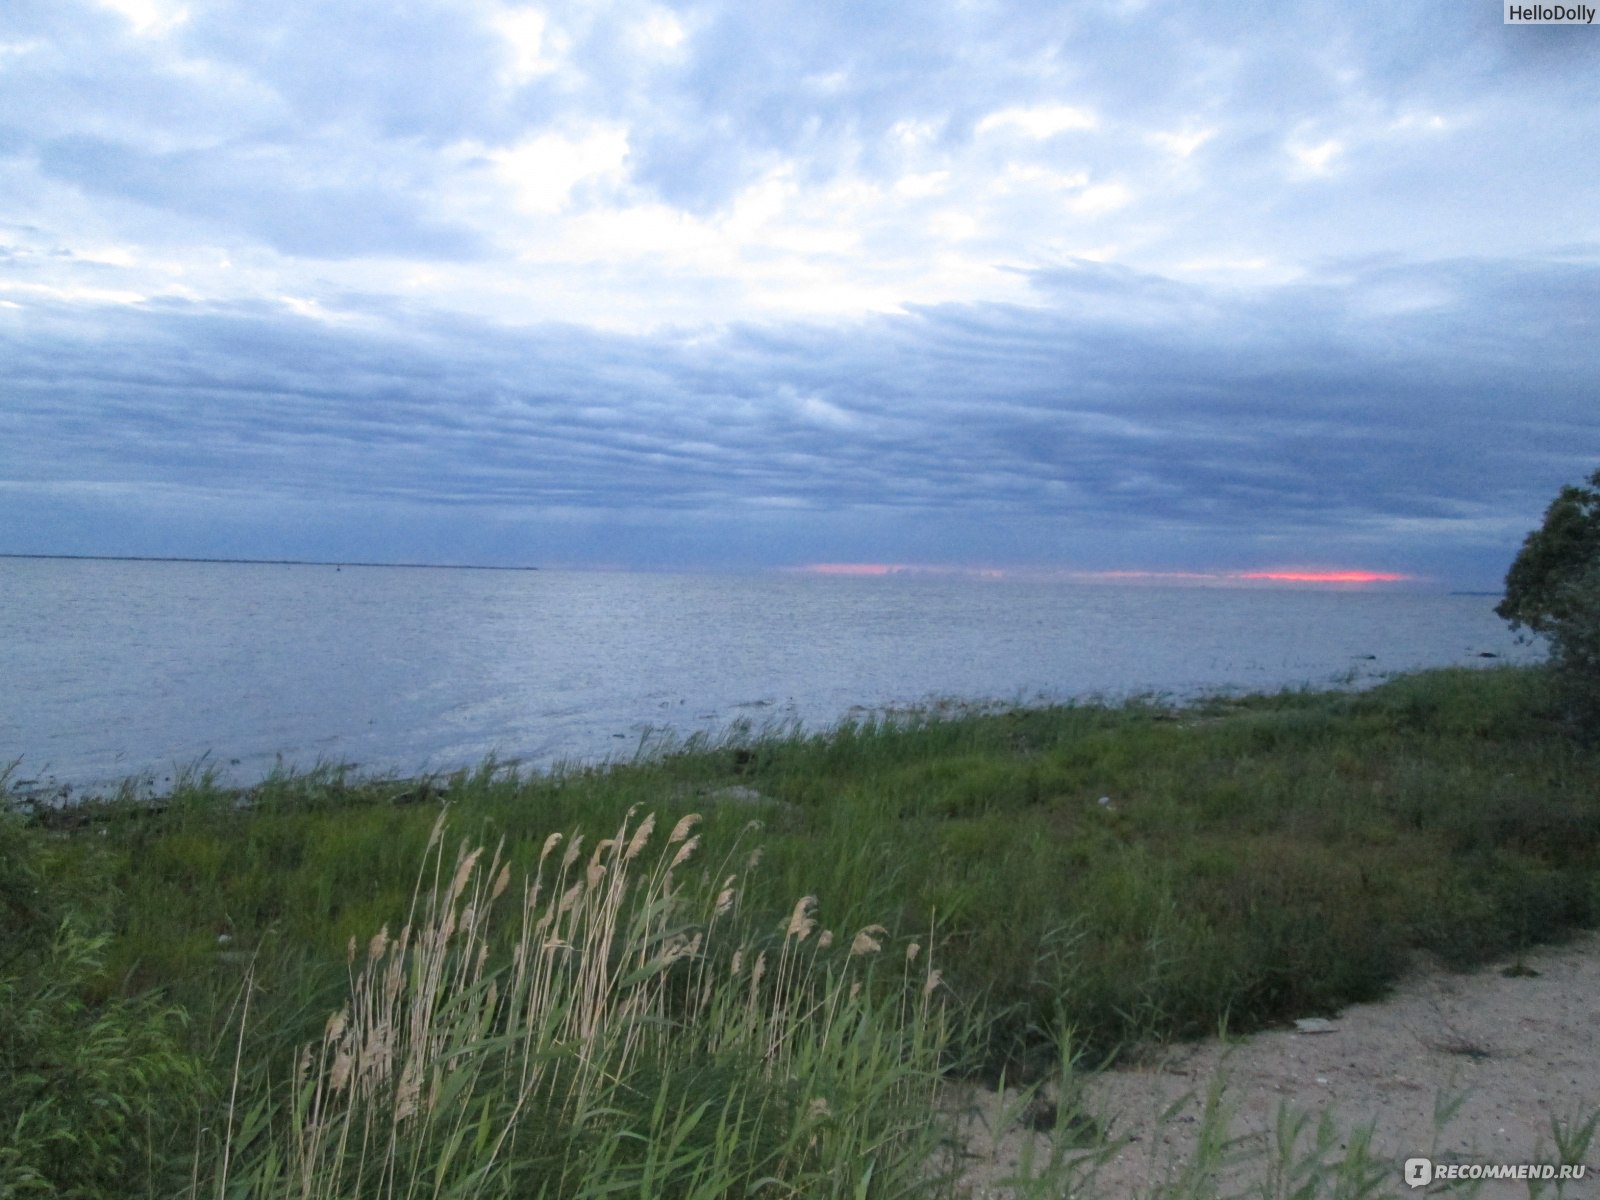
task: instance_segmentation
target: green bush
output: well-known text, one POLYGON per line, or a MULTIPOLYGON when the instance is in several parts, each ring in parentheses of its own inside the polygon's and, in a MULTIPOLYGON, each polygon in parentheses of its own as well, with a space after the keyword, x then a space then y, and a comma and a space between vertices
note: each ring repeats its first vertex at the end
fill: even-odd
POLYGON ((1570 585, 1580 576, 1600 565, 1600 469, 1591 475, 1586 486, 1565 486, 1546 510, 1541 527, 1529 533, 1506 575, 1504 597, 1495 611, 1515 629, 1525 625, 1538 632, 1549 632, 1552 625, 1569 615, 1571 602, 1578 597, 1570 585))
POLYGON ((186 1171, 181 1146, 191 1134, 203 1077, 198 1061, 183 1048, 181 1012, 144 999, 107 995, 102 975, 107 934, 85 930, 81 913, 68 911, 44 836, 11 814, 0 814, 0 1021, 0 1195, 80 1197, 168 1193, 186 1171))
POLYGON ((1567 714, 1588 738, 1600 737, 1600 561, 1572 577, 1565 586, 1559 615, 1551 620, 1548 631, 1558 696, 1567 714))
POLYGON ((1600 722, 1600 470, 1590 476, 1587 487, 1564 487, 1545 513, 1541 528, 1530 533, 1508 572, 1504 597, 1496 611, 1516 629, 1525 626, 1548 637, 1551 664, 1561 704, 1580 731, 1592 738, 1600 722))

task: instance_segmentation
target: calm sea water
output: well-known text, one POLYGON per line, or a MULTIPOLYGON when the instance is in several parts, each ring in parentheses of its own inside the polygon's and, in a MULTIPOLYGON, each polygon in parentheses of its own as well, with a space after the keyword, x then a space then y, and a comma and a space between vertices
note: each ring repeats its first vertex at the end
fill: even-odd
POLYGON ((1493 598, 1428 594, 1114 586, 956 578, 572 573, 200 563, 0 559, 0 765, 21 757, 12 780, 28 788, 99 788, 136 775, 159 787, 179 768, 202 761, 245 783, 275 767, 345 761, 368 771, 411 773, 479 764, 488 754, 533 765, 622 757, 697 731, 720 732, 740 721, 824 728, 865 712, 942 698, 1025 701, 1154 691, 1181 698, 1209 690, 1368 682, 1411 667, 1533 658, 1492 613, 1493 598))

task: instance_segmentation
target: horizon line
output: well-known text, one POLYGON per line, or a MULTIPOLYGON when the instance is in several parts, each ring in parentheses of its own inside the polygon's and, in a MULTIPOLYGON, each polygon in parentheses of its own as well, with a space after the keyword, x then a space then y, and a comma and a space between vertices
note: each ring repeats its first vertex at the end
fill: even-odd
MULTIPOLYGON (((1028 566, 1008 567, 935 564, 859 562, 818 562, 748 568, 758 573, 772 572, 837 577, 942 576, 988 580, 1057 581, 1091 583, 1166 583, 1199 586, 1242 586, 1284 584, 1327 585, 1349 587, 1395 584, 1443 585, 1437 578, 1400 572, 1345 568, 1284 567, 1216 570, 1094 569, 1028 566)), ((501 571, 538 571, 546 569, 533 565, 332 559, 272 558, 177 555, 96 554, 0 552, 0 559, 31 559, 65 561, 157 562, 227 565, 270 565, 406 569, 501 571)), ((711 569, 693 566, 668 569, 694 572, 711 569)), ((653 573, 650 568, 623 568, 653 573)), ((586 570, 581 565, 559 569, 586 570)), ((616 570, 615 565, 595 569, 616 570)))
POLYGON ((25 553, 0 552, 0 558, 87 561, 165 562, 246 565, 303 565, 314 566, 458 570, 517 571, 539 571, 541 567, 528 565, 406 562, 379 562, 356 560, 324 560, 208 557, 203 556, 160 555, 25 553))

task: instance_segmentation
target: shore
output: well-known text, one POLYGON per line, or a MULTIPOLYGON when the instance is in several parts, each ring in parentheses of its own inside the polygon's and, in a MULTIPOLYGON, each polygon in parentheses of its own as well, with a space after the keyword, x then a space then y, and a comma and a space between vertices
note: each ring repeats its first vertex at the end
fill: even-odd
MULTIPOLYGON (((1192 1168, 1198 1159, 1205 1097, 1222 1085, 1229 1132, 1243 1160, 1223 1169, 1236 1191, 1270 1176, 1277 1152, 1274 1140, 1286 1112, 1306 1119, 1296 1150, 1302 1161, 1311 1154, 1315 1129, 1324 1122, 1339 1132, 1329 1158, 1348 1151, 1352 1132, 1371 1125, 1370 1153, 1378 1166, 1386 1194, 1399 1194, 1404 1161, 1422 1155, 1439 1164, 1555 1164, 1563 1160, 1557 1132, 1579 1140, 1585 1122, 1600 1110, 1600 937, 1592 933, 1461 973, 1423 962, 1382 1001, 1348 1006, 1331 1019, 1243 1036, 1147 1048, 1141 1063, 1084 1076, 1076 1102, 1119 1146, 1094 1169, 1095 1195, 1114 1200, 1144 1195, 1192 1168)), ((1025 1160, 1048 1162, 1057 1137, 1014 1123, 1005 1129, 995 1092, 967 1089, 958 1099, 969 1164, 965 1179, 977 1197, 1008 1197, 1017 1190, 1002 1183, 1021 1172, 1025 1160)), ((1600 1141, 1590 1137, 1574 1157, 1588 1169, 1567 1195, 1593 1195, 1600 1190, 1600 1141)), ((1528 1196, 1525 1182, 1488 1181, 1480 1196, 1528 1196)))
MULTIPOLYGON (((1523 1145, 1547 1115, 1496 1072, 1523 1068, 1551 1102, 1582 1105, 1589 957, 1535 959, 1536 948, 1600 926, 1600 757, 1556 720, 1537 669, 1419 672, 1362 692, 1287 692, 1171 707, 1143 701, 875 720, 812 736, 738 736, 619 766, 524 777, 493 762, 440 779, 364 779, 334 767, 232 790, 197 776, 157 807, 130 799, 1 820, 0 893, 8 908, 3 995, 24 1040, 0 1045, 1 1066, 38 1082, 0 1099, 7 1128, 62 1122, 17 1161, 113 1181, 139 1171, 148 1195, 217 1191, 217 1171, 244 1172, 255 1195, 290 1195, 276 1171, 325 1123, 284 1088, 302 1054, 322 1046, 320 1095, 342 1096, 339 1120, 404 1128, 381 1170, 458 1173, 464 1196, 490 1186, 600 1196, 629 1178, 652 1195, 723 1196, 771 1175, 800 1195, 856 1195, 864 1161, 876 1188, 960 1196, 926 1177, 956 1125, 926 1120, 930 1096, 1007 1081, 1035 1129, 1066 1128, 1135 1192, 1150 1148, 1159 1171, 1214 1166, 1228 1140, 1202 1111, 1197 1155, 1172 1126, 1156 1143, 1150 1106, 1211 1085, 1222 1049, 1198 1038, 1260 1034, 1226 1059, 1240 1130, 1257 1129, 1284 1102, 1355 1124, 1393 1108, 1392 1130, 1362 1152, 1386 1165, 1453 1079, 1480 1084, 1455 1116, 1450 1149, 1523 1145), (360 1059, 348 1025, 375 993, 397 1006, 382 1029, 443 1029, 414 1050, 419 1073, 519 1044, 526 1061, 566 1064, 547 1076, 476 1067, 452 1112, 472 1127, 416 1124, 422 1074, 379 1097, 342 1091, 360 1059), (62 1151, 105 1111, 121 1112, 94 1154, 62 1151), (1508 957, 1551 963, 1536 976, 1458 975, 1508 957), (555 956, 532 999, 531 948, 555 956), (1276 1033, 1305 1017, 1332 1021, 1326 1034, 1276 1033), (1548 992, 1575 1004, 1565 1016, 1535 1007, 1548 992), (1500 991, 1452 994, 1450 980, 1478 980, 1500 991), (1547 1025, 1579 1058, 1542 1048, 1547 1025), (435 921, 435 942, 394 940, 435 921), (552 935, 583 912, 593 927, 552 935), (457 1156, 464 1137, 488 1157, 457 1156)), ((368 1169, 365 1158, 327 1165, 330 1197, 368 1169)), ((1016 1150, 1071 1171, 1055 1142, 1019 1140, 1016 1150)), ((1060 1195, 1044 1178, 1016 1196, 1060 1195)))

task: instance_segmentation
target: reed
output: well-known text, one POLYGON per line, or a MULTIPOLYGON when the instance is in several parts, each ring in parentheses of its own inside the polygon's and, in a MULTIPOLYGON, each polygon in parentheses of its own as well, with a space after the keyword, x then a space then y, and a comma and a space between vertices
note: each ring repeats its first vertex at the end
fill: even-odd
POLYGON ((665 839, 655 839, 656 818, 629 813, 612 835, 587 848, 582 835, 551 835, 516 889, 512 863, 465 842, 450 860, 439 817, 405 924, 348 945, 349 997, 295 1057, 283 1112, 270 1111, 270 1071, 254 1079, 254 1110, 223 1144, 233 1183, 252 1196, 328 1200, 339 1197, 633 1194, 666 1197, 725 1196, 759 1188, 772 1195, 849 1196, 871 1179, 873 1194, 910 1194, 927 1183, 933 1140, 925 1115, 939 1081, 947 1036, 938 974, 913 942, 896 974, 878 969, 886 931, 875 924, 845 945, 817 927, 814 896, 796 902, 787 920, 765 935, 739 918, 746 872, 697 870, 694 814, 679 819, 665 839))

